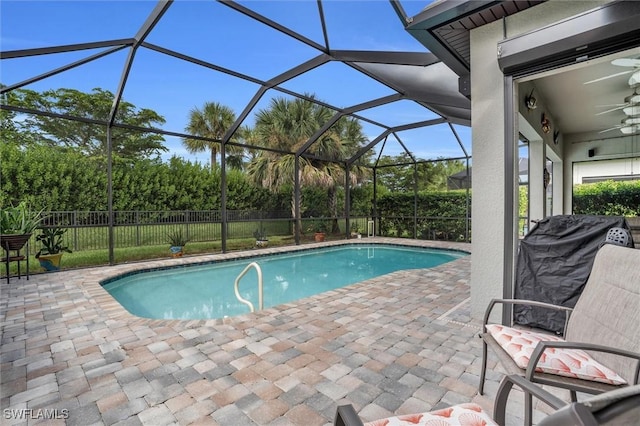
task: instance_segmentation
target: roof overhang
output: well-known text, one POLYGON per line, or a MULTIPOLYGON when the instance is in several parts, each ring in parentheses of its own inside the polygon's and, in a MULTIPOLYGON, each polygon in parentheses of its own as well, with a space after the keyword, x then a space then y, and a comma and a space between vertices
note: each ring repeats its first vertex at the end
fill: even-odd
MULTIPOLYGON (((416 16, 404 18, 406 30, 435 55, 460 77, 468 76, 470 72, 470 30, 503 18, 534 6, 547 0, 500 1, 490 0, 440 0, 433 3, 428 6, 416 16)), ((400 13, 401 7, 396 3, 396 11, 400 13)))
POLYGON ((632 1, 619 1, 607 4, 547 26, 498 42, 498 63, 504 74, 516 74, 524 70, 530 73, 540 66, 546 69, 568 65, 635 47, 640 39, 640 2, 632 1))

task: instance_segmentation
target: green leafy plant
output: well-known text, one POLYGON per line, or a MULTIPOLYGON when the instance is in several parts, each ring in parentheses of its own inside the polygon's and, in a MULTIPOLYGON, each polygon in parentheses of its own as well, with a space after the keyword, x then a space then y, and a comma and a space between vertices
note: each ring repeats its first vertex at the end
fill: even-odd
POLYGON ((257 241, 267 241, 267 236, 265 231, 263 230, 265 229, 256 229, 253 234, 257 241))
POLYGON ((311 231, 317 233, 326 233, 327 229, 327 225, 325 221, 321 220, 316 220, 311 223, 309 229, 308 227, 308 231, 311 231))
POLYGON ((72 252, 63 242, 63 237, 67 230, 60 228, 41 228, 41 233, 36 236, 36 241, 42 243, 42 248, 36 253, 35 257, 38 258, 42 255, 51 255, 63 252, 72 253, 72 252))
POLYGON ((0 234, 30 234, 36 229, 42 220, 42 210, 35 212, 31 211, 26 201, 22 201, 18 205, 0 209, 0 234))
POLYGON ((170 245, 174 247, 183 247, 191 240, 189 239, 183 235, 182 229, 178 229, 168 233, 167 236, 167 240, 170 245))

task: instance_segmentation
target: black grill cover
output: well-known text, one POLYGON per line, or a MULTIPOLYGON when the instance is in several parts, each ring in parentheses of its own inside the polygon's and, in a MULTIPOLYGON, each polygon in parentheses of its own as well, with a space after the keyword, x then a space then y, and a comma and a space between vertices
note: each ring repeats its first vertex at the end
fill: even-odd
MULTIPOLYGON (((583 215, 557 215, 543 219, 521 240, 518 254, 515 287, 515 298, 539 301, 569 307, 574 307, 589 276, 596 252, 605 241, 608 230, 613 227, 629 228, 624 217, 583 215)), ((555 332, 562 333, 564 329, 566 316, 564 312, 537 307, 523 306, 514 306, 514 322, 555 332)))

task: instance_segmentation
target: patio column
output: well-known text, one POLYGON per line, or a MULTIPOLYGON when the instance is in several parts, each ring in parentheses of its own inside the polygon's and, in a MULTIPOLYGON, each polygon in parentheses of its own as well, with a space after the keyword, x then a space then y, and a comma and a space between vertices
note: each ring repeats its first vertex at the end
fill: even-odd
MULTIPOLYGON (((510 147, 514 137, 513 116, 510 121, 511 126, 504 125, 506 117, 505 108, 506 103, 514 103, 513 99, 505 96, 512 80, 505 78, 498 67, 496 49, 496 41, 503 37, 501 21, 495 25, 489 24, 471 31, 471 67, 474 71, 471 75, 472 129, 473 164, 472 171, 473 192, 472 203, 473 225, 471 229, 473 246, 471 269, 471 313, 474 318, 481 318, 491 299, 505 296, 504 289, 511 286, 511 269, 513 265, 505 265, 505 257, 512 255, 512 242, 505 239, 511 235, 505 235, 506 225, 516 221, 517 213, 514 208, 515 188, 507 189, 508 182, 517 182, 517 164, 514 160, 515 145, 510 147)), ((515 229, 511 232, 515 239, 515 229)), ((500 320, 497 314, 494 320, 500 320)))

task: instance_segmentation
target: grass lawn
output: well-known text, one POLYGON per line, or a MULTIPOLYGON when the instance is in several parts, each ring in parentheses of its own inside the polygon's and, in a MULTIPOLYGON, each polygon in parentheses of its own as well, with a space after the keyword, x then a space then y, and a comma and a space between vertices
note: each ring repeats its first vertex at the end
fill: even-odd
MULTIPOLYGON (((124 263, 166 258, 170 257, 168 244, 135 247, 115 248, 114 253, 115 263, 124 263)), ((104 265, 109 265, 108 249, 98 249, 96 250, 84 250, 71 253, 64 253, 62 258, 61 265, 62 270, 104 265)), ((185 256, 204 254, 222 253, 221 240, 205 242, 189 242, 185 247, 185 256)), ((255 237, 248 238, 227 239, 227 251, 233 251, 251 250, 255 249, 255 237)), ((279 246, 296 245, 293 236, 269 236, 269 247, 279 246)), ((29 260, 30 266, 30 274, 34 274, 44 272, 37 259, 32 254, 29 260)), ((314 242, 313 233, 302 237, 301 244, 314 242)), ((13 261, 10 265, 10 276, 17 276, 17 263, 13 261)), ((345 235, 327 235, 327 240, 343 239, 345 235)), ((4 265, 1 265, 0 277, 6 277, 4 265)), ((21 262, 22 273, 24 274, 25 262, 21 262)))

